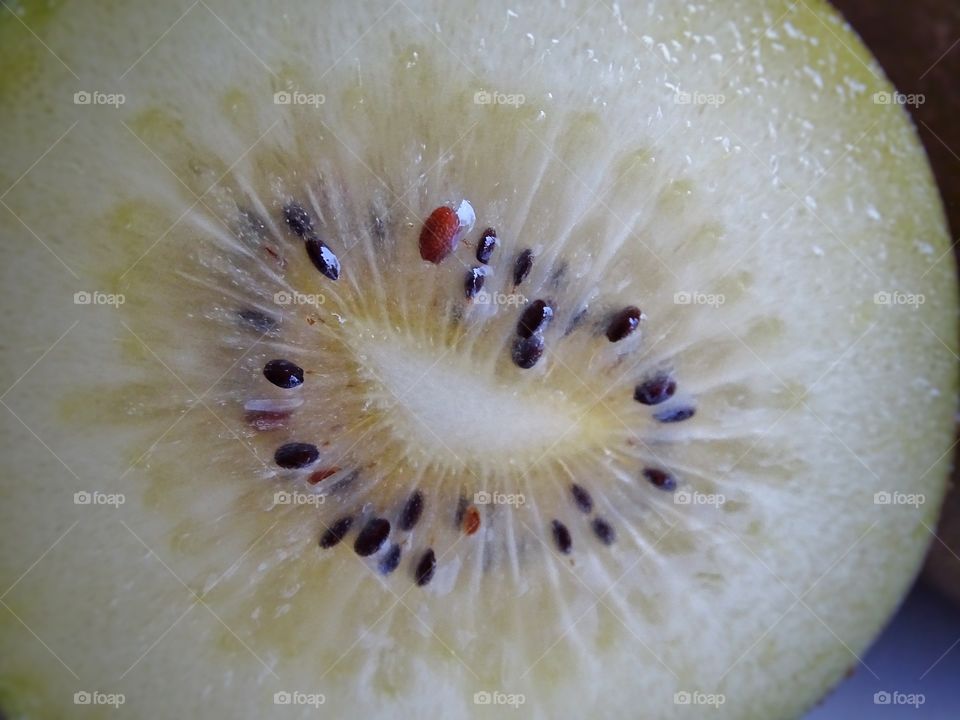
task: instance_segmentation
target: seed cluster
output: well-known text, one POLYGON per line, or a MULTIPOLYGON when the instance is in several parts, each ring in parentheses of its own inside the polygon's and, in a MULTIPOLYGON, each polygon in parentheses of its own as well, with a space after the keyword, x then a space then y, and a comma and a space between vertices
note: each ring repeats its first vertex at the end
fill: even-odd
MULTIPOLYGON (((319 537, 319 547, 327 549, 340 545, 355 525, 361 526, 352 546, 359 557, 377 557, 377 569, 386 576, 398 569, 404 552, 395 534, 413 532, 423 516, 427 498, 419 488, 409 495, 392 522, 388 518, 365 513, 339 516, 319 537)), ((540 298, 531 302, 519 313, 511 348, 512 363, 523 370, 535 367, 545 349, 544 335, 556 315, 553 301, 540 298)), ((340 277, 340 260, 316 232, 313 215, 301 204, 293 200, 282 208, 283 218, 291 233, 303 241, 308 259, 321 274, 334 281, 340 277)), ((664 424, 678 423, 693 417, 697 410, 690 404, 668 403, 677 392, 677 382, 669 371, 658 371, 635 384, 633 398, 638 404, 653 407, 653 419, 664 424)), ((426 261, 438 264, 455 251, 467 221, 451 208, 444 206, 436 208, 424 223, 419 240, 420 255, 426 261)), ((500 242, 496 230, 490 226, 482 232, 476 247, 476 264, 464 276, 464 293, 467 300, 476 299, 492 271, 488 266, 500 242)), ((617 531, 607 519, 595 513, 594 497, 582 484, 569 484, 571 503, 584 516, 594 537, 608 547, 616 541, 617 531)), ((250 401, 248 412, 255 416, 251 423, 260 430, 277 429, 300 401, 295 394, 282 401, 250 401)), ((639 307, 631 304, 609 315, 601 331, 610 343, 618 343, 636 333, 644 316, 639 307)), ((273 461, 282 469, 301 470, 317 463, 321 454, 316 444, 294 441, 278 446, 273 461)), ((263 376, 273 385, 284 390, 297 390, 305 381, 305 370, 286 358, 275 358, 263 365, 263 376)), ((244 308, 235 312, 240 325, 263 335, 277 331, 280 320, 256 308, 244 308)), ((481 512, 463 496, 456 505, 455 526, 468 537, 477 533, 481 525, 481 512)), ((421 550, 411 565, 414 582, 421 587, 429 584, 435 574, 438 560, 432 547, 421 550)), ((522 249, 513 260, 512 275, 514 286, 520 286, 531 274, 535 257, 532 249, 522 249)), ((658 490, 674 491, 678 484, 675 475, 660 467, 643 467, 642 476, 658 490)), ((550 520, 550 532, 557 550, 565 556, 573 552, 573 536, 568 526, 558 519, 550 520)), ((306 482, 315 486, 342 471, 334 465, 311 471, 306 482)), ((574 330, 588 313, 584 306, 568 324, 567 335, 574 330)), ((360 472, 355 470, 349 477, 336 483, 336 490, 348 483, 360 472)), ((552 276, 555 286, 561 282, 562 270, 552 276)), ((275 251, 266 248, 274 259, 280 258, 275 251)), ((259 227, 265 231, 266 225, 259 219, 259 227)))

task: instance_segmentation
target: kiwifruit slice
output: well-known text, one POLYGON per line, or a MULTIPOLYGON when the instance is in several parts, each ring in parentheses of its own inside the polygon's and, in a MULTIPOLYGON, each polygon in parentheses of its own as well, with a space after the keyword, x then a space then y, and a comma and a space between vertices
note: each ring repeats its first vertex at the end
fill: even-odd
POLYGON ((0 25, 2 121, 4 448, 0 704, 9 717, 107 716, 113 694, 133 717, 313 717, 319 709, 332 717, 486 716, 518 711, 529 717, 786 717, 798 715, 851 668, 918 570, 944 486, 955 398, 956 285, 939 203, 913 131, 900 108, 874 98, 891 90, 854 36, 824 4, 749 0, 708 3, 332 3, 203 2, 7 6, 0 25), (883 502, 910 494, 925 503, 883 502))

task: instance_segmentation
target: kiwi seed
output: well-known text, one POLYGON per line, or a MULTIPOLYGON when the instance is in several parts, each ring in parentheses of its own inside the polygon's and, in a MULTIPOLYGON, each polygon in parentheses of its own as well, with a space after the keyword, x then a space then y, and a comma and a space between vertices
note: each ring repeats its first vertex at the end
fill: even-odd
POLYGON ((593 502, 592 497, 588 491, 579 484, 573 483, 570 487, 572 496, 577 507, 584 513, 590 513, 593 508, 593 502))
POLYGON ((536 364, 542 355, 544 348, 544 342, 543 337, 539 334, 535 334, 528 337, 517 337, 514 342, 512 350, 512 358, 514 363, 521 369, 530 369, 536 364))
POLYGON ((274 458, 277 465, 286 469, 297 469, 305 467, 316 461, 319 457, 319 452, 317 447, 312 444, 300 442, 291 442, 281 446, 275 451, 274 458))
POLYGON ((319 542, 320 548, 331 548, 340 543, 349 531, 353 523, 353 516, 345 516, 337 519, 332 524, 324 533, 319 542))
POLYGON ((591 528, 598 539, 606 545, 611 545, 615 540, 616 534, 611 524, 603 518, 597 517, 591 522, 591 528))
POLYGON ((416 567, 415 574, 415 578, 417 586, 425 586, 432 580, 436 567, 436 557, 433 549, 428 549, 422 555, 416 567))
POLYGON ((390 532, 390 525, 389 521, 383 518, 371 518, 361 530, 356 539, 354 546, 355 552, 362 557, 365 557, 376 553, 382 546, 387 539, 390 532))
POLYGON ((628 306, 617 313, 611 320, 607 329, 606 336, 610 342, 618 342, 624 339, 633 333, 639 325, 641 317, 641 312, 639 308, 635 306, 628 306))
POLYGON ((312 218, 306 209, 299 203, 292 201, 283 207, 283 212, 284 218, 287 224, 294 233, 300 237, 304 237, 313 230, 313 222, 312 218))
POLYGON ((475 506, 471 505, 466 510, 463 517, 462 528, 463 532, 469 536, 474 534, 479 530, 481 523, 480 511, 475 506))
POLYGON ((648 467, 643 469, 642 474, 651 484, 660 489, 671 491, 677 487, 677 483, 675 477, 670 473, 664 470, 657 468, 648 467))
POLYGON ((518 256, 515 262, 514 269, 514 274, 513 278, 515 287, 519 285, 527 278, 532 268, 534 257, 531 249, 524 249, 518 256))
POLYGON ((474 267, 467 271, 465 278, 465 295, 468 300, 474 298, 477 294, 483 288, 486 276, 482 268, 474 267))
POLYGON ((663 410, 655 413, 654 418, 661 423, 676 423, 684 421, 693 417, 696 412, 695 408, 688 406, 668 410, 663 410))
POLYGON ((456 246, 457 234, 461 224, 455 211, 445 205, 435 209, 426 220, 422 229, 419 241, 420 256, 431 263, 438 264, 451 254, 456 246))
POLYGON ((673 396, 676 390, 676 383, 667 373, 659 373, 636 386, 634 394, 634 399, 641 404, 650 406, 657 405, 664 402, 673 396))
POLYGON ((340 273, 340 265, 339 260, 329 247, 321 240, 314 236, 306 238, 305 245, 308 256, 316 268, 324 275, 334 281, 338 280, 340 273))
POLYGON ((492 228, 486 228, 483 232, 482 236, 477 247, 476 256, 477 261, 485 265, 489 263, 492 254, 497 244, 497 236, 496 231, 492 228))
POLYGON ((553 308, 549 304, 543 300, 538 299, 533 302, 523 311, 518 322, 516 332, 522 338, 528 338, 537 333, 543 332, 549 324, 554 314, 553 308))
POLYGON ((572 541, 570 533, 568 529, 561 521, 554 519, 551 524, 552 533, 556 545, 560 553, 565 554, 569 554, 572 549, 572 541))
POLYGON ((274 359, 266 363, 263 369, 263 374, 267 380, 278 387, 285 389, 291 389, 300 386, 304 380, 304 373, 303 369, 292 362, 284 359, 274 359))
POLYGON ((405 504, 398 521, 398 528, 403 531, 408 531, 414 528, 421 516, 423 509, 423 495, 421 491, 415 490, 410 496, 405 504))
POLYGON ((402 550, 398 544, 393 544, 384 555, 378 566, 379 571, 385 575, 392 573, 399 566, 402 550))

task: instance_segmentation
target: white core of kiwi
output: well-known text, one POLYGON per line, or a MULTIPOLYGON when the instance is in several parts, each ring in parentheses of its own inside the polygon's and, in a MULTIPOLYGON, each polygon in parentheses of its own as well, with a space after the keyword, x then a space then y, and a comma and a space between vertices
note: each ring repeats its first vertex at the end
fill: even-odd
POLYGON ((871 102, 887 85, 852 34, 821 4, 734 0, 697 7, 665 2, 548 7, 435 2, 262 6, 248 2, 24 11, 81 83, 10 19, 1 25, 5 103, 0 230, 13 251, 4 271, 4 367, 15 386, 4 397, 4 478, 0 708, 38 718, 74 713, 74 691, 121 691, 136 716, 258 717, 275 714, 275 692, 320 693, 331 715, 466 717, 504 710, 475 704, 478 691, 523 697, 528 717, 697 717, 703 708, 676 704, 676 692, 722 694, 716 718, 790 717, 809 706, 852 665, 900 598, 918 567, 943 489, 955 396, 955 280, 938 201, 917 140, 900 109, 871 102), (431 211, 467 200, 477 222, 442 264, 423 262, 417 240, 431 211), (510 360, 519 313, 536 298, 556 308, 539 363, 525 371, 510 360), (289 202, 301 203, 343 267, 336 282, 318 273, 283 217, 289 202), (697 409, 690 420, 664 424, 632 396, 638 382, 668 371, 679 389, 667 407, 697 409), (499 234, 483 289, 511 301, 478 303, 464 297, 464 279, 485 226, 499 234), (353 548, 359 531, 374 517, 391 521, 390 538, 376 555, 360 558, 353 548), (263 378, 264 363, 278 357, 305 368, 303 387, 282 391, 263 378), (293 441, 316 444, 321 458, 303 470, 277 468, 274 451, 293 441), (611 315, 629 304, 644 310, 639 330, 618 344, 603 336, 611 315), (124 92, 121 108, 74 106, 74 91, 124 92), (73 305, 79 289, 124 294, 120 308, 73 305), (75 505, 74 492, 123 493, 121 508, 75 505), (257 429, 250 408, 292 410, 277 429, 257 429), (413 492, 423 493, 423 514, 409 532, 398 521, 413 492), (924 494, 921 507, 876 504, 877 492, 924 494), (319 540, 345 516, 354 520, 342 543, 323 549, 319 540), (923 293, 922 305, 880 305, 876 293, 923 293), (323 103, 277 104, 278 91, 322 95, 323 103), (514 258, 531 249, 532 272, 514 288, 514 258), (671 472, 676 493, 646 481, 646 467, 671 472), (418 585, 417 568, 428 549, 437 560, 430 582, 418 585), (678 93, 717 94, 722 104, 678 103, 678 93), (524 98, 514 104, 483 104, 478 91, 524 98), (384 574, 382 563, 395 544, 402 550, 399 567, 384 574), (242 321, 252 311, 275 319, 275 330, 242 321), (591 494, 589 514, 572 497, 574 483, 591 494), (557 545, 554 521, 569 531, 570 552, 557 545), (592 527, 598 517, 614 529, 610 545, 592 527), (277 502, 278 491, 315 498, 299 504, 277 502), (316 300, 278 303, 276 293, 316 300))

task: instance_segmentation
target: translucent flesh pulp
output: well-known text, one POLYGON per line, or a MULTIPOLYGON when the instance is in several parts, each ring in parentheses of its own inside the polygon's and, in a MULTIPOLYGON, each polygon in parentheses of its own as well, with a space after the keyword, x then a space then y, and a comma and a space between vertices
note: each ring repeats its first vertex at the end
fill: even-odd
POLYGON ((431 3, 264 7, 244 3, 58 11, 45 23, 26 15, 83 86, 11 18, 2 27, 13 59, 0 87, 15 111, 4 117, 2 236, 15 251, 4 269, 4 362, 14 386, 4 397, 4 526, 0 706, 42 717, 74 713, 73 692, 97 688, 122 692, 141 717, 274 714, 274 692, 323 693, 326 711, 467 716, 504 710, 476 704, 475 692, 522 696, 531 717, 697 717, 703 708, 675 703, 678 691, 723 694, 717 717, 782 717, 799 713, 855 662, 916 571, 942 488, 954 400, 954 271, 927 167, 902 113, 870 99, 887 88, 853 38, 826 9, 752 0, 692 9, 665 2, 613 8, 578 3, 559 10, 431 3), (417 237, 431 211, 469 199, 477 224, 439 266, 420 259, 417 237), (538 298, 557 311, 543 335, 544 356, 527 371, 510 358, 520 312, 538 298), (300 202, 343 269, 336 282, 320 274, 283 218, 288 202, 300 202), (664 408, 696 408, 692 419, 666 424, 633 396, 636 384, 667 371, 679 388, 664 408), (481 303, 463 294, 483 227, 498 232, 481 303), (317 445, 319 461, 296 471, 276 467, 276 448, 293 440, 317 445), (263 378, 265 362, 287 358, 305 370, 303 387, 284 391, 263 378), (644 310, 639 330, 616 344, 604 336, 611 314, 630 304, 644 310), (373 517, 392 523, 381 551, 361 558, 354 545, 373 517), (73 105, 74 91, 124 92, 121 107, 73 105), (122 493, 122 507, 74 505, 74 492, 122 493), (77 290, 123 295, 122 306, 73 304, 77 290), (876 492, 925 494, 922 506, 876 504, 876 492), (346 516, 354 522, 341 544, 321 549, 320 539, 346 516), (404 509, 418 490, 424 507, 413 529, 401 530, 404 509), (531 274, 514 288, 516 257, 533 250, 531 274), (670 472, 678 487, 666 491, 643 475, 650 468, 670 472), (437 559, 429 584, 416 582, 427 550, 437 559), (886 304, 878 297, 923 293, 923 303, 886 304), (587 513, 570 490, 574 483, 591 495, 587 513), (395 544, 402 554, 392 573, 382 567, 395 544))

